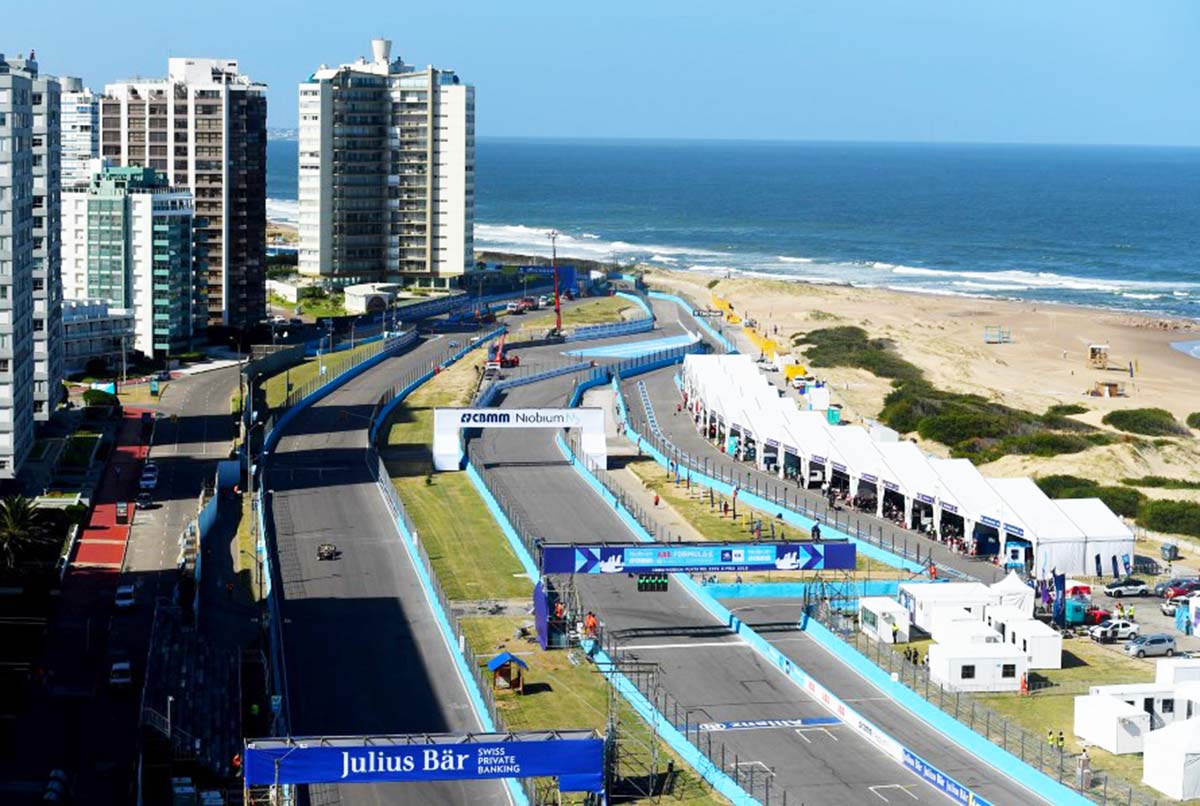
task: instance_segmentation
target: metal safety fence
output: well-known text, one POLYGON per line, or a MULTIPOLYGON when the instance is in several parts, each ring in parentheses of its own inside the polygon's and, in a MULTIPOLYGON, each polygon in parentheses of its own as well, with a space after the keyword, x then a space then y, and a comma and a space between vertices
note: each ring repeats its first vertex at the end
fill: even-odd
POLYGON ((889 645, 872 639, 858 629, 855 614, 833 608, 826 601, 818 599, 810 603, 808 614, 877 666, 934 706, 1026 763, 1064 785, 1101 804, 1125 804, 1129 806, 1152 806, 1161 802, 1145 791, 1137 789, 1127 781, 1098 769, 1089 759, 1090 774, 1084 777, 1080 772, 1080 754, 1061 749, 1044 734, 1039 735, 993 709, 969 693, 954 691, 933 680, 922 658, 915 663, 889 645))
MULTIPOLYGON (((638 444, 653 447, 686 475, 689 470, 764 499, 770 504, 820 523, 855 539, 897 555, 920 566, 927 566, 933 558, 932 548, 924 545, 922 538, 905 530, 886 528, 857 512, 829 505, 827 501, 800 487, 799 481, 767 480, 752 468, 711 460, 706 456, 695 456, 677 446, 657 429, 657 423, 632 408, 627 408, 631 429, 629 436, 638 444)), ((944 565, 939 565, 938 572, 947 577, 974 581, 974 576, 944 565)))

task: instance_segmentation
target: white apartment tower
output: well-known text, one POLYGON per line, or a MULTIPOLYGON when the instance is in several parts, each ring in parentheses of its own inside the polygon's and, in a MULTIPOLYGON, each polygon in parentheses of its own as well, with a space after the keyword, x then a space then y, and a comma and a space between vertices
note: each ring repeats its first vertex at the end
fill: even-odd
POLYGON ((240 73, 236 59, 170 58, 167 79, 124 81, 107 85, 101 103, 101 157, 118 166, 152 168, 165 174, 170 185, 193 191, 198 238, 196 258, 206 280, 209 324, 243 328, 259 322, 266 312, 266 87, 240 73))
POLYGON ((23 68, 17 68, 0 54, 0 478, 13 479, 32 447, 34 429, 33 406, 33 197, 34 193, 33 146, 33 103, 34 81, 23 68))
POLYGON ((451 287, 474 266, 473 231, 474 183, 474 90, 451 71, 414 67, 390 56, 390 40, 372 40, 372 58, 333 68, 323 66, 299 86, 299 272, 307 275, 329 277, 343 283, 386 281, 433 287, 451 287))
POLYGON ((33 216, 33 321, 34 355, 33 400, 35 421, 49 420, 62 395, 63 359, 62 343, 62 300, 60 266, 61 237, 60 224, 61 188, 60 163, 60 85, 56 78, 39 74, 38 65, 31 52, 28 59, 10 58, 7 63, 11 72, 24 74, 31 82, 32 128, 31 137, 33 180, 32 212, 33 216))
POLYGON ((99 170, 100 142, 99 97, 91 89, 84 87, 81 78, 61 75, 61 172, 63 188, 86 187, 99 170))

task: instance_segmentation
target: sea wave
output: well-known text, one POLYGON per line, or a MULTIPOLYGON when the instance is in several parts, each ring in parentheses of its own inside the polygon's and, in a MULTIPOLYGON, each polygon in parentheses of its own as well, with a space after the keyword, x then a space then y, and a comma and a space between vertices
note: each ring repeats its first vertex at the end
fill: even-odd
POLYGON ((810 264, 815 262, 813 258, 798 257, 784 256, 780 255, 775 258, 783 263, 804 264, 810 264))
POLYGON ((298 200, 267 198, 266 203, 266 217, 270 221, 295 227, 298 226, 298 200))
MULTIPOLYGON (((727 256, 722 253, 703 249, 653 244, 635 244, 619 240, 611 241, 590 237, 591 233, 572 234, 560 231, 557 241, 557 251, 560 256, 594 260, 625 262, 649 259, 651 255, 684 256, 727 256)), ((475 223, 474 236, 476 247, 484 250, 547 256, 551 253, 550 228, 522 225, 501 225, 475 223)))

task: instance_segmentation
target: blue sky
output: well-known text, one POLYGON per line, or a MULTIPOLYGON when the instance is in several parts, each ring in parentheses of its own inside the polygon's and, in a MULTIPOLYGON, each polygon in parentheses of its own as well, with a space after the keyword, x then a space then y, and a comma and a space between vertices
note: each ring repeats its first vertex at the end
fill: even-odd
POLYGON ((352 3, 207 0, 188 4, 145 0, 52 0, 19 4, 14 0, 4 9, 0 51, 14 53, 36 48, 43 71, 82 75, 93 88, 118 77, 163 75, 168 55, 237 57, 248 74, 270 85, 270 122, 275 127, 295 127, 296 84, 321 63, 340 63, 368 53, 371 36, 387 36, 407 62, 453 68, 477 87, 477 133, 482 136, 660 137, 758 139, 1105 143, 1200 145, 1200 3, 1195 0, 825 0, 821 2, 610 0, 601 3, 356 0, 352 3))

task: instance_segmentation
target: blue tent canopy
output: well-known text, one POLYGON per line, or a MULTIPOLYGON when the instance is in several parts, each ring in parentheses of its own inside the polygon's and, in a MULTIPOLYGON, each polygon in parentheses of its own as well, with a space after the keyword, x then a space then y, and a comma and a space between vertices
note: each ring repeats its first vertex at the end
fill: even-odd
POLYGON ((511 662, 518 664, 522 669, 528 669, 528 665, 518 657, 509 652, 505 651, 491 659, 487 664, 489 671, 494 672, 501 667, 511 662))

